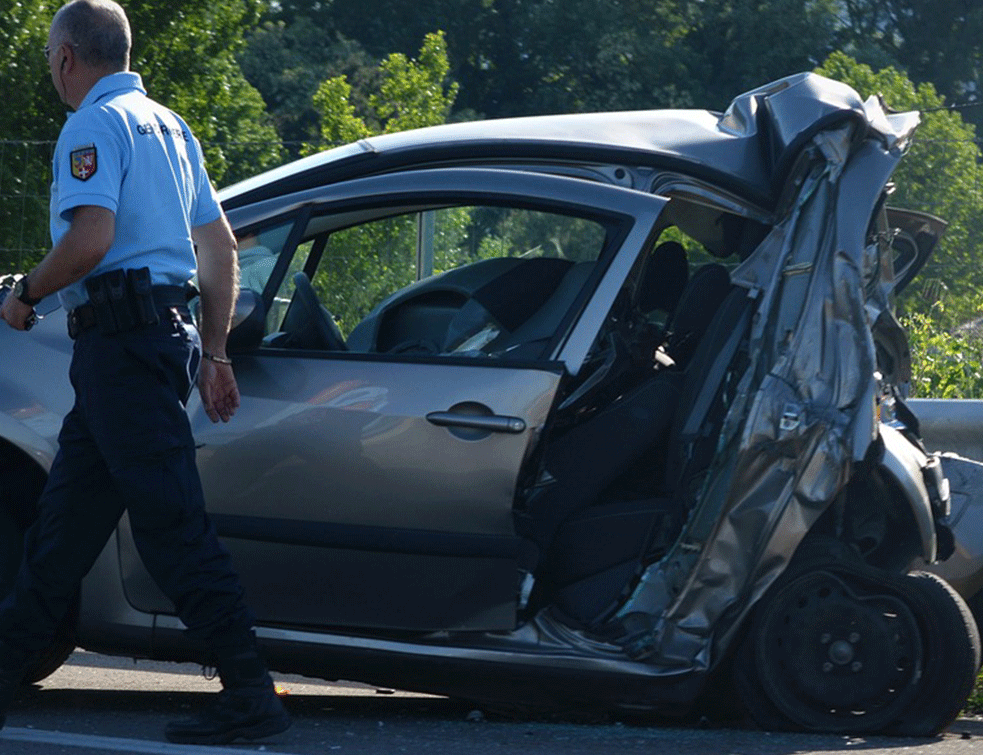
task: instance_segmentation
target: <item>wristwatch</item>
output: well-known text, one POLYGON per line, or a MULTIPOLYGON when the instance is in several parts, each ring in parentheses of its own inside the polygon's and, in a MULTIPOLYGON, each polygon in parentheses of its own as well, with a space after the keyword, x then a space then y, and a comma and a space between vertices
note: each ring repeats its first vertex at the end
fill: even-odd
POLYGON ((41 298, 35 298, 30 296, 27 283, 27 276, 22 276, 14 285, 12 291, 13 295, 22 302, 27 305, 33 307, 41 301, 41 298))

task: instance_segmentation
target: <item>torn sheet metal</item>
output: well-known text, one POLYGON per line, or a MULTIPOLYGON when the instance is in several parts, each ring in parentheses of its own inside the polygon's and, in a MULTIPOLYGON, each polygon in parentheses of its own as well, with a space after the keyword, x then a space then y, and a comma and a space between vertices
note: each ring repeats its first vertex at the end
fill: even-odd
POLYGON ((740 389, 729 407, 715 462, 705 480, 683 535, 666 558, 648 568, 619 615, 623 618, 639 612, 663 617, 650 631, 634 637, 628 649, 668 667, 709 668, 752 603, 781 574, 804 536, 847 482, 853 464, 864 457, 877 436, 875 358, 870 317, 890 308, 883 287, 863 285, 873 270, 863 241, 867 224, 916 118, 888 118, 875 102, 860 103, 833 87, 846 109, 828 109, 830 99, 810 100, 816 90, 808 76, 736 100, 721 124, 745 134, 763 110, 770 118, 773 168, 778 176, 797 147, 810 153, 809 168, 785 214, 758 250, 731 276, 757 298, 747 351, 749 360, 740 389), (810 136, 808 145, 798 143, 802 134, 810 136))

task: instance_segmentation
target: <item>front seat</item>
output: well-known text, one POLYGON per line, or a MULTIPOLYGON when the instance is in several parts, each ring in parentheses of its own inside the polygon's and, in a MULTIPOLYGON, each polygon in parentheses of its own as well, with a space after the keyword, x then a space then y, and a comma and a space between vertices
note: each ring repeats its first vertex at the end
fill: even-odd
POLYGON ((730 276, 726 268, 718 263, 711 263, 699 268, 690 279, 680 297, 675 309, 671 314, 666 326, 667 334, 666 351, 680 368, 685 368, 691 359, 714 317, 731 290, 730 276))

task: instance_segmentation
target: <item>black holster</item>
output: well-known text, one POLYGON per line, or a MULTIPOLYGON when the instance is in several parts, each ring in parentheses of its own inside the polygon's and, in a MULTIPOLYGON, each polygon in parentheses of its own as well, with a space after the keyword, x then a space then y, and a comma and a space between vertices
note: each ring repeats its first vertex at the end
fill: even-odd
POLYGON ((138 269, 114 270, 87 279, 85 283, 90 302, 93 306, 96 324, 103 334, 108 335, 156 324, 159 319, 148 267, 138 269))

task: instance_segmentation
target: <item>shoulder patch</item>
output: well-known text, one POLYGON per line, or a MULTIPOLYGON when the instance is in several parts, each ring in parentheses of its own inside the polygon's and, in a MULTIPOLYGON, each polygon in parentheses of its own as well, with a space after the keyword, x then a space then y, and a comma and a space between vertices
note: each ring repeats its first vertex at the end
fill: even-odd
POLYGON ((92 145, 72 151, 70 155, 71 170, 71 174, 74 178, 85 181, 92 177, 97 172, 98 164, 96 147, 92 145))

